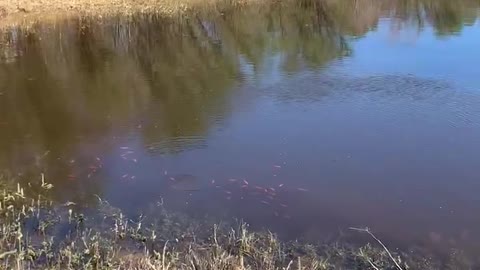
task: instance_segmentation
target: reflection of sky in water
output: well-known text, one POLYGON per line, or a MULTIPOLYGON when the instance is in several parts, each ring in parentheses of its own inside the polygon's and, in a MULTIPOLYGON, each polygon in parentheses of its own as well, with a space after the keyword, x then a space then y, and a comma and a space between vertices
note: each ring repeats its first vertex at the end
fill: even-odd
MULTIPOLYGON (((420 30, 416 27, 403 26, 397 30, 395 23, 388 19, 381 19, 378 28, 357 39, 353 39, 349 42, 352 47, 353 55, 339 60, 334 60, 331 64, 327 63, 325 69, 309 70, 312 72, 320 72, 324 71, 346 73, 350 75, 366 76, 375 75, 408 75, 443 80, 466 87, 471 87, 475 88, 480 86, 480 79, 477 75, 480 61, 480 56, 477 52, 480 47, 480 21, 470 26, 464 26, 461 33, 448 36, 438 36, 435 29, 431 25, 427 25, 420 30)), ((256 67, 243 56, 239 55, 240 70, 250 81, 254 81, 256 86, 262 88, 271 86, 281 82, 283 78, 292 75, 285 71, 283 65, 285 57, 281 52, 265 53, 260 65, 256 67)), ((303 70, 302 74, 309 71, 303 70)))
POLYGON ((480 45, 480 22, 476 22, 473 26, 464 26, 462 32, 452 36, 444 37, 435 36, 435 30, 430 26, 426 26, 419 34, 417 28, 407 27, 394 33, 391 27, 393 25, 387 20, 382 20, 376 31, 370 32, 364 37, 352 42, 353 54, 351 58, 347 58, 337 68, 360 75, 385 74, 412 74, 416 76, 445 80, 460 84, 467 87, 480 87, 480 80, 478 74, 480 59, 479 49, 480 45))

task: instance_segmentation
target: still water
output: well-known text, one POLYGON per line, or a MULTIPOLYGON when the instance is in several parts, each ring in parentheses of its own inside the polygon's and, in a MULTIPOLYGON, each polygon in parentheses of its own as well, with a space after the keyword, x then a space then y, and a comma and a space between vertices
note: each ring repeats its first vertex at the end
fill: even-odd
POLYGON ((134 217, 154 203, 162 200, 168 208, 200 218, 207 216, 224 220, 242 218, 256 228, 267 228, 288 239, 299 238, 317 241, 335 238, 350 227, 369 227, 385 241, 399 247, 421 246, 441 250, 455 248, 473 251, 480 250, 480 90, 480 26, 478 1, 314 1, 306 0, 295 3, 279 3, 237 8, 222 7, 220 11, 199 13, 188 17, 171 19, 146 14, 128 17, 70 19, 47 25, 38 24, 28 29, 14 28, 2 31, 0 73, 0 167, 25 182, 39 181, 40 171, 54 184, 55 199, 62 202, 69 200, 87 208, 99 196, 134 217))

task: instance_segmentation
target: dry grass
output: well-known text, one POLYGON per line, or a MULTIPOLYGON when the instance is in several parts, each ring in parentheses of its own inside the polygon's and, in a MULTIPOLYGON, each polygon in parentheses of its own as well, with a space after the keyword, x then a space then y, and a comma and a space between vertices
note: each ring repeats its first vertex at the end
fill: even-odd
MULTIPOLYGON (((6 184, 0 195, 0 269, 139 269, 164 270, 168 269, 223 270, 235 270, 260 269, 264 270, 359 269, 439 269, 439 266, 421 258, 409 258, 406 254, 392 253, 383 246, 368 245, 358 248, 340 244, 320 245, 313 245, 297 242, 283 242, 270 232, 250 232, 246 224, 241 222, 237 225, 210 225, 202 221, 193 221, 178 214, 166 212, 161 203, 156 203, 155 218, 151 219, 143 216, 135 220, 127 218, 118 210, 99 198, 97 210, 87 216, 77 212, 73 203, 60 204, 51 202, 47 198, 49 192, 54 187, 42 178, 37 184, 29 183, 29 192, 7 179, 0 179, 0 183, 6 184), (31 190, 38 190, 34 194, 31 190)), ((459 269, 457 264, 449 269, 459 269)))
POLYGON ((96 16, 100 17, 116 15, 129 15, 139 13, 156 13, 167 16, 178 14, 200 7, 205 8, 224 4, 235 5, 243 5, 257 0, 151 0, 74 0, 70 1, 56 0, 18 0, 14 1, 8 0, 0 0, 0 26, 6 26, 30 24, 38 21, 45 22, 54 21, 76 16, 96 16))

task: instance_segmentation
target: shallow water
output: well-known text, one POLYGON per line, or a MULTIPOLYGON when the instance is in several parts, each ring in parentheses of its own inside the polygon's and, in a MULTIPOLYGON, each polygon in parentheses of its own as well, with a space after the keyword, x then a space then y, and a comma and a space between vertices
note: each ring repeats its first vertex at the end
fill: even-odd
POLYGON ((220 12, 203 12, 187 18, 166 19, 151 15, 140 15, 127 18, 73 19, 52 25, 37 25, 30 29, 14 28, 2 33, 0 79, 0 166, 24 181, 39 181, 40 171, 54 184, 55 198, 60 201, 72 201, 86 207, 99 196, 133 216, 161 199, 167 207, 202 219, 206 215, 219 219, 242 218, 254 227, 265 227, 287 238, 304 238, 315 241, 335 238, 350 227, 369 227, 387 242, 399 247, 418 246, 440 251, 448 251, 453 248, 476 252, 479 248, 480 195, 480 80, 478 71, 480 40, 479 6, 473 1, 385 1, 307 1, 233 9, 225 7, 220 12))

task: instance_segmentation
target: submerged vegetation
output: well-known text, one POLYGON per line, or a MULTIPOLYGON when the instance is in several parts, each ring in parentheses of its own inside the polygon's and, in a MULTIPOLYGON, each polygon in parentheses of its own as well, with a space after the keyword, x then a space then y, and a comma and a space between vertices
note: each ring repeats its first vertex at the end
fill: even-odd
MULTIPOLYGON (((286 242, 280 241, 271 231, 254 232, 248 231, 248 225, 244 223, 214 225, 204 221, 199 223, 179 214, 167 212, 161 200, 151 209, 153 216, 142 215, 134 219, 126 217, 120 210, 99 198, 94 210, 84 214, 73 202, 55 203, 49 199, 48 195, 55 187, 46 181, 42 175, 41 180, 30 183, 26 189, 17 184, 15 189, 13 180, 3 177, 1 181, 3 187, 0 196, 0 268, 5 269, 195 269, 223 269, 227 270, 256 269, 268 270, 279 269, 420 269, 439 269, 439 265, 423 258, 418 254, 407 254, 390 251, 385 245, 368 230, 364 231, 372 236, 372 242, 360 247, 349 246, 338 242, 329 244, 317 245, 295 241, 286 242)), ((463 269, 468 265, 459 265, 456 258, 441 268, 452 269, 463 269)))

